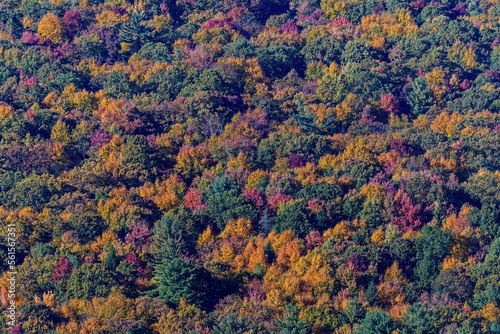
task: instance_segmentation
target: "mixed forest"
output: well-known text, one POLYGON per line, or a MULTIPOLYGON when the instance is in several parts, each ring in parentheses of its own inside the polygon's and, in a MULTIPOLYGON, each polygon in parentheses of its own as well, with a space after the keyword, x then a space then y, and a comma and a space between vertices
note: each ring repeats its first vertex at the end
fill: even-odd
POLYGON ((500 333, 500 0, 218 0, 0 0, 0 260, 0 328, 4 333, 83 334, 248 334, 255 333, 296 334, 451 334, 500 333), (9 325, 9 265, 7 232, 13 225, 16 232, 16 324, 9 325))

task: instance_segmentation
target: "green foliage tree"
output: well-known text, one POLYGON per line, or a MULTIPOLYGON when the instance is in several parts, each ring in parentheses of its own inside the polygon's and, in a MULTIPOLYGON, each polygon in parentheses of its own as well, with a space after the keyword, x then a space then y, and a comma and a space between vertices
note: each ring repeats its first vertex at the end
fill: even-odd
POLYGON ((412 90, 408 98, 408 102, 412 109, 413 114, 417 116, 425 113, 432 105, 432 98, 429 93, 429 88, 425 81, 422 77, 418 77, 413 81, 412 86, 412 90))
POLYGON ((342 49, 340 43, 333 37, 322 36, 317 38, 306 43, 304 47, 301 52, 304 54, 305 60, 309 63, 313 61, 318 61, 328 64, 333 63, 331 62, 340 63, 340 57, 342 53, 342 49))
POLYGON ((322 156, 326 154, 335 152, 330 145, 331 141, 324 136, 320 136, 316 134, 312 134, 308 136, 300 136, 288 133, 282 134, 272 134, 267 138, 261 141, 257 149, 257 163, 263 167, 269 169, 273 167, 277 159, 288 157, 292 154, 299 155, 309 160, 315 162, 322 156))
POLYGON ((434 327, 435 320, 431 311, 430 313, 421 303, 416 303, 411 305, 407 308, 405 313, 402 319, 402 333, 405 334, 415 333, 422 334, 430 334, 435 333, 436 328, 434 327))
POLYGON ((224 230, 226 223, 231 220, 236 220, 240 218, 247 218, 255 222, 257 219, 257 212, 248 200, 239 193, 237 189, 232 189, 228 190, 225 190, 221 192, 217 191, 207 198, 207 204, 208 206, 204 213, 210 213, 211 217, 220 231, 224 230))
POLYGON ((300 311, 295 305, 291 304, 287 304, 285 307, 285 312, 282 318, 277 318, 275 322, 278 327, 276 333, 283 334, 306 334, 310 333, 309 327, 306 323, 299 319, 299 315, 300 311))
POLYGON ((72 298, 91 300, 94 297, 106 297, 110 294, 111 288, 117 283, 108 269, 104 264, 83 263, 79 268, 74 269, 67 283, 67 294, 72 298))
POLYGON ((498 262, 498 258, 500 257, 500 238, 496 238, 490 245, 488 249, 488 252, 483 262, 480 263, 472 269, 473 276, 476 280, 476 284, 475 291, 479 291, 486 288, 489 284, 498 282, 498 280, 500 277, 500 266, 498 262))
POLYGON ((367 313, 365 317, 361 322, 361 326, 354 332, 357 334, 390 334, 396 327, 396 323, 392 320, 388 314, 380 310, 375 310, 375 311, 367 313))
POLYGON ((118 99, 121 98, 131 98, 133 94, 136 89, 134 83, 129 80, 129 76, 122 70, 113 70, 107 75, 106 80, 103 84, 103 88, 104 92, 110 96, 118 99))
POLYGON ((210 296, 210 274, 205 268, 194 265, 189 262, 178 257, 171 259, 167 258, 155 266, 154 289, 147 293, 160 298, 169 304, 174 305, 178 305, 181 299, 185 299, 188 303, 203 306, 207 306, 207 300, 210 296))
POLYGON ((335 121, 332 116, 328 117, 321 125, 318 121, 318 117, 312 113, 311 107, 304 107, 304 103, 302 99, 297 98, 298 113, 290 116, 290 118, 298 124, 301 130, 302 130, 308 135, 315 133, 320 134, 323 132, 326 134, 330 133, 334 130, 336 126, 335 121))
POLYGON ((257 51, 257 59, 260 66, 268 78, 279 79, 283 77, 293 69, 295 69, 300 75, 304 75, 305 67, 303 58, 299 51, 294 48, 281 45, 272 45, 272 46, 260 48, 257 51))
POLYGON ((120 29, 119 40, 126 45, 123 51, 127 53, 135 53, 139 51, 143 45, 151 41, 153 37, 152 34, 154 27, 148 25, 144 22, 145 18, 145 13, 138 11, 132 13, 129 23, 123 24, 120 29))
POLYGON ((283 208, 279 210, 276 216, 276 223, 274 229, 278 232, 282 232, 288 230, 294 231, 294 234, 300 237, 305 237, 311 230, 315 229, 315 220, 310 210, 305 206, 303 202, 293 202, 289 204, 285 204, 283 208))
POLYGON ((238 317, 233 313, 228 313, 213 327, 212 332, 214 334, 241 334, 246 333, 252 330, 251 325, 248 320, 244 317, 238 317))
POLYGON ((432 284, 433 288, 436 292, 441 294, 448 293, 450 297, 462 303, 472 296, 473 285, 468 275, 464 271, 463 269, 456 268, 450 269, 452 268, 441 271, 432 284))

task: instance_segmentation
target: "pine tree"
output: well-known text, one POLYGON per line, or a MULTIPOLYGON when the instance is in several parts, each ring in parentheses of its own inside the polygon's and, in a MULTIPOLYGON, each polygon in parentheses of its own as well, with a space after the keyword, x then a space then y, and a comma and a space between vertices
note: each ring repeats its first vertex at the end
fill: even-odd
POLYGON ((118 265, 119 260, 117 256, 116 257, 116 252, 114 247, 110 245, 107 250, 108 253, 104 261, 104 263, 108 269, 109 268, 112 271, 114 271, 118 265))
POLYGON ((155 270, 154 277, 154 288, 147 294, 164 299, 168 304, 176 305, 180 302, 181 298, 185 299, 189 304, 194 304, 200 306, 206 306, 208 297, 210 296, 210 289, 211 275, 205 268, 197 266, 182 258, 182 247, 184 243, 182 229, 176 221, 165 215, 161 220, 156 223, 153 232, 153 242, 151 251, 153 255, 153 266, 155 270))
POLYGON ((301 320, 299 320, 299 316, 300 312, 296 306, 292 304, 287 304, 285 307, 285 313, 282 319, 276 319, 276 324, 278 328, 277 334, 306 334, 310 333, 309 329, 307 324, 301 320))
POLYGON ((370 306, 379 306, 379 300, 377 294, 377 287, 374 281, 372 279, 369 284, 366 290, 364 295, 366 299, 370 304, 370 306))
POLYGON ((420 303, 416 303, 408 307, 402 319, 403 330, 402 331, 403 334, 418 333, 431 333, 435 332, 434 324, 436 319, 433 316, 431 312, 428 312, 426 308, 420 303))
POLYGON ((132 54, 137 52, 141 49, 142 45, 146 44, 152 40, 152 34, 155 27, 149 26, 148 27, 146 22, 143 22, 145 17, 143 12, 133 12, 130 21, 127 23, 122 25, 119 35, 119 40, 122 44, 122 52, 132 54))
POLYGON ((312 113, 311 107, 304 107, 304 103, 302 99, 297 98, 297 104, 299 112, 298 114, 294 114, 289 117, 299 124, 300 129, 304 131, 308 135, 313 133, 330 132, 334 129, 335 123, 334 119, 330 117, 324 120, 323 124, 317 124, 318 117, 312 113))
POLYGON ((274 251, 270 242, 269 240, 264 249, 264 254, 265 254, 267 258, 267 262, 271 264, 275 260, 276 256, 275 252, 274 251))
POLYGON ((248 321, 245 317, 238 317, 233 313, 229 313, 223 317, 217 325, 215 325, 212 331, 212 334, 239 334, 248 333, 251 331, 251 327, 248 321))
POLYGON ((15 37, 16 36, 20 36, 23 31, 23 26, 15 16, 10 16, 6 24, 7 28, 11 29, 11 30, 15 37))
POLYGON ((155 263, 159 264, 173 258, 178 257, 181 253, 183 241, 181 228, 178 226, 177 222, 165 215, 162 219, 155 223, 153 230, 153 242, 151 248, 151 253, 153 254, 155 263))
POLYGON ((366 313, 366 316, 361 323, 362 326, 357 329, 354 333, 359 334, 390 334, 394 330, 396 325, 389 315, 384 312, 380 310, 374 310, 376 311, 366 313))
POLYGON ((432 98, 429 93, 429 88, 425 81, 422 77, 418 77, 412 84, 412 91, 409 96, 408 102, 412 109, 413 113, 417 116, 425 113, 432 105, 432 98))
POLYGON ((162 263, 155 265, 155 275, 154 280, 156 287, 151 291, 148 294, 162 299, 169 304, 178 305, 181 299, 185 299, 190 304, 201 306, 206 305, 206 298, 209 293, 210 279, 210 275, 206 269, 197 266, 185 260, 178 258, 162 261, 162 263))

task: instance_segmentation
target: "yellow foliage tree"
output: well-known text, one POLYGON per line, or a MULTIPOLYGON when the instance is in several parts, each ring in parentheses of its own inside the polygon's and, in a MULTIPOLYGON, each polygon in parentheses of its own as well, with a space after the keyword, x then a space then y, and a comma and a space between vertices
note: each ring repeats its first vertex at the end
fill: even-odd
POLYGON ((403 284, 407 283, 408 281, 404 275, 403 275, 402 271, 399 267, 398 262, 394 262, 392 266, 386 270, 384 277, 385 282, 393 282, 403 284))
POLYGON ((234 157, 229 160, 227 164, 227 168, 230 170, 245 169, 249 170, 253 168, 253 164, 244 153, 240 152, 237 157, 234 157))
POLYGON ((8 117, 14 114, 14 110, 11 106, 4 102, 0 102, 0 117, 8 117))
POLYGON ((328 18, 333 19, 334 19, 339 16, 345 16, 346 14, 346 1, 338 0, 322 0, 320 4, 322 10, 328 18))
POLYGON ((305 167, 299 167, 294 169, 294 173, 296 174, 296 178, 298 182, 299 182, 304 186, 310 186, 317 182, 318 177, 317 175, 319 171, 319 168, 313 163, 311 162, 307 162, 305 167))
POLYGON ((242 238, 249 238, 253 234, 251 221, 246 218, 239 218, 241 219, 230 221, 228 222, 224 230, 220 235, 221 238, 233 236, 238 236, 242 238))
POLYGON ((185 148, 180 151, 176 158, 177 163, 174 168, 175 171, 188 178, 193 177, 198 174, 206 170, 209 166, 211 162, 210 157, 210 153, 205 145, 200 145, 190 148, 185 148))
POLYGON ((381 245, 382 245, 385 239, 385 235, 381 227, 375 231, 374 232, 371 237, 371 241, 376 244, 381 245))
POLYGON ((247 183, 245 186, 245 189, 250 190, 256 188, 259 183, 264 180, 264 179, 268 174, 267 172, 260 170, 258 170, 251 173, 248 178, 247 183))
POLYGON ((445 112, 441 112, 435 119, 430 126, 433 131, 442 133, 449 137, 450 137, 459 133, 459 126, 463 123, 464 117, 460 113, 455 112, 451 115, 445 112))
POLYGON ((24 16, 22 20, 22 24, 24 28, 28 31, 32 28, 35 22, 34 21, 31 17, 25 16, 24 16))
POLYGON ((182 203, 180 199, 184 194, 186 190, 186 187, 184 182, 173 173, 168 179, 161 182, 158 180, 153 184, 149 182, 140 188, 139 193, 141 197, 146 198, 151 198, 161 211, 167 212, 182 203))
POLYGON ((71 140, 68 126, 63 122, 59 120, 53 127, 51 133, 51 138, 65 146, 69 144, 71 140))
POLYGON ((97 211, 106 222, 112 230, 117 231, 125 224, 133 219, 137 219, 140 218, 140 214, 143 210, 133 204, 129 198, 128 190, 124 186, 121 188, 113 189, 109 194, 110 199, 105 202, 100 200, 97 207, 97 211))
POLYGON ((97 15, 96 16, 96 20, 99 26, 114 27, 127 22, 129 21, 129 16, 125 14, 126 15, 121 15, 112 11, 104 11, 97 15))
POLYGON ((461 263, 456 258, 452 257, 448 257, 446 258, 445 258, 442 265, 444 270, 448 269, 453 268, 461 263))
POLYGON ((65 27, 63 21, 57 16, 49 11, 39 22, 38 25, 38 34, 41 40, 44 41, 48 39, 57 44, 61 44, 64 43, 65 37, 65 27))
POLYGON ((488 303, 481 311, 482 316, 492 322, 495 322, 499 320, 500 316, 500 309, 493 304, 492 303, 488 303))
POLYGON ((199 235, 197 242, 197 246, 199 247, 209 243, 215 239, 215 238, 210 227, 207 227, 207 228, 203 233, 199 235))

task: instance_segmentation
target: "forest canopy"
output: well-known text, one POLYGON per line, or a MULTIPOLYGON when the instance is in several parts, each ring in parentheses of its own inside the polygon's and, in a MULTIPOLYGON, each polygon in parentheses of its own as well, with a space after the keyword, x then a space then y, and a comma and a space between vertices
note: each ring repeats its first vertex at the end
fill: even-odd
POLYGON ((0 0, 0 303, 0 330, 4 333, 74 333, 209 334, 238 333, 431 334, 500 333, 500 0, 139 0, 0 0), (10 260, 8 232, 15 231, 16 296, 9 297, 10 260), (13 301, 16 306, 16 323, 11 326, 7 308, 13 301))

